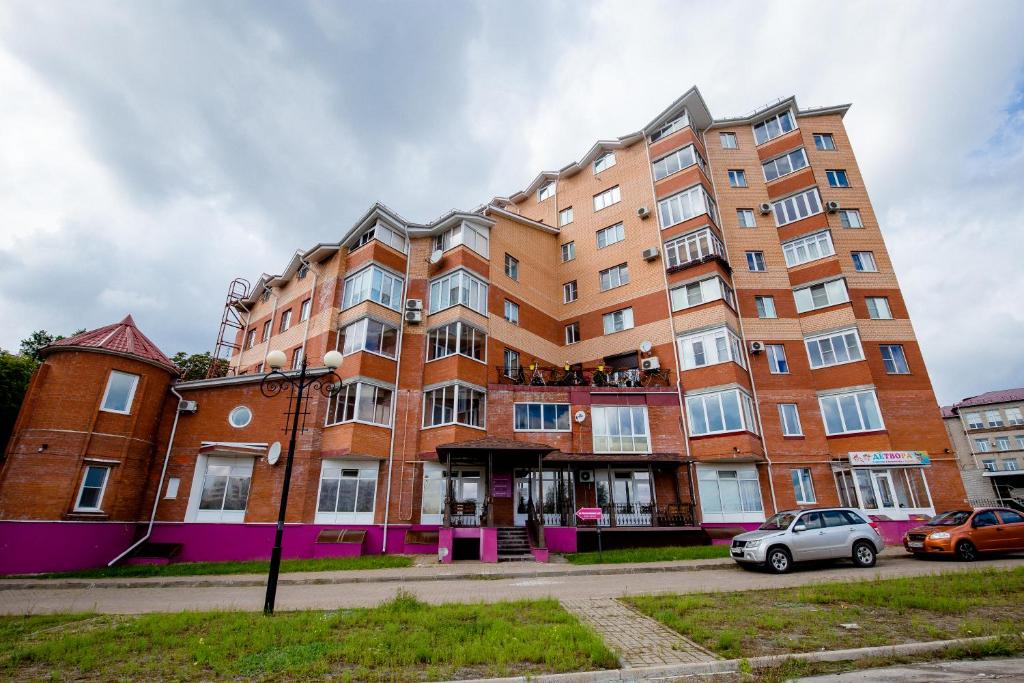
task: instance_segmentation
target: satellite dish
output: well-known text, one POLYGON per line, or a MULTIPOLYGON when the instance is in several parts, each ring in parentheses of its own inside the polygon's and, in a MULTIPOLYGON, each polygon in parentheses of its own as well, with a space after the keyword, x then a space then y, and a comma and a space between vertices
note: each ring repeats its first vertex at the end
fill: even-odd
POLYGON ((651 341, 645 340, 640 343, 640 351, 644 353, 649 353, 653 346, 651 341))
POLYGON ((435 265, 441 260, 443 256, 443 252, 440 250, 435 250, 430 254, 429 261, 430 265, 435 265))
POLYGON ((578 410, 574 415, 576 423, 581 423, 585 421, 586 417, 586 413, 582 410, 578 410))
POLYGON ((268 448, 267 459, 267 463, 270 465, 274 465, 279 461, 281 450, 281 442, 275 442, 268 448))

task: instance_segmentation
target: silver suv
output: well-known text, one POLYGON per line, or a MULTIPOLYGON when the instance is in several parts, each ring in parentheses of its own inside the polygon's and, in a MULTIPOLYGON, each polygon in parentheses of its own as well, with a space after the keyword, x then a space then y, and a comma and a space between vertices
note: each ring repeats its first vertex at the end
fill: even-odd
POLYGON ((739 534, 732 539, 730 556, 744 568, 763 566, 776 573, 784 573, 790 571, 794 562, 811 560, 852 559, 856 566, 866 568, 875 566, 877 554, 885 547, 876 523, 869 522, 864 512, 849 508, 817 508, 809 510, 799 509, 779 512, 771 517, 755 531, 739 534))

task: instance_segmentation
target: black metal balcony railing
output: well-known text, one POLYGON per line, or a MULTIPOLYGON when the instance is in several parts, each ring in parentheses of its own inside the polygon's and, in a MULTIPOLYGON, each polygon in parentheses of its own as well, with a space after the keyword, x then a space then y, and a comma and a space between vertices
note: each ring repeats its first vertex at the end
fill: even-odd
POLYGON ((617 370, 603 366, 593 368, 540 366, 540 365, 510 367, 506 366, 496 366, 499 384, 540 386, 578 386, 624 388, 670 387, 670 372, 664 369, 652 370, 631 369, 617 370))

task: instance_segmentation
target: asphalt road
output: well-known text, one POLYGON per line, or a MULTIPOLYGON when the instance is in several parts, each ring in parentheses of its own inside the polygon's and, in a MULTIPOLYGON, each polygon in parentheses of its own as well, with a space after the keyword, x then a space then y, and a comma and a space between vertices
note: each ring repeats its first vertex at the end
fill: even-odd
POLYGON ((1024 681, 1024 658, 1008 658, 1006 659, 987 659, 972 661, 932 662, 897 666, 797 679, 800 683, 889 683, 896 680, 905 683, 965 683, 969 681, 1024 681))
MULTIPOLYGON (((398 590, 405 590, 430 603, 492 601, 550 597, 561 599, 578 599, 672 592, 697 593, 788 587, 823 582, 903 577, 987 568, 1008 568, 1024 566, 1024 558, 1006 558, 967 563, 919 560, 882 556, 876 567, 870 570, 858 569, 846 564, 806 567, 782 576, 746 571, 733 566, 695 571, 602 575, 530 577, 366 583, 343 583, 278 586, 277 610, 320 609, 373 606, 394 596, 398 590)), ((265 589, 261 586, 173 587, 140 587, 125 588, 59 588, 0 590, 0 613, 15 614, 88 611, 123 614, 201 610, 262 610, 265 589)))

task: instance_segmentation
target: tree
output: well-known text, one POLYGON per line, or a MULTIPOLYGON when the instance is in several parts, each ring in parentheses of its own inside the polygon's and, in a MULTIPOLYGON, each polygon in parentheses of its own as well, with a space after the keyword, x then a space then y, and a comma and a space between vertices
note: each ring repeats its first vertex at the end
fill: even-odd
POLYGON ((211 365, 215 365, 214 377, 221 377, 226 375, 229 363, 223 359, 214 360, 210 352, 199 353, 190 355, 185 352, 179 352, 170 359, 182 372, 182 381, 206 379, 210 372, 211 365))
MULTIPOLYGON (((53 335, 44 330, 38 330, 33 332, 26 338, 20 341, 20 355, 32 358, 37 364, 42 362, 42 358, 40 354, 41 349, 49 344, 66 338, 62 335, 53 335)), ((80 334, 86 331, 85 329, 80 329, 71 334, 74 336, 80 334)))
POLYGON ((6 452, 7 443, 11 435, 23 399, 33 372, 38 364, 31 356, 11 354, 0 349, 0 455, 6 452))

